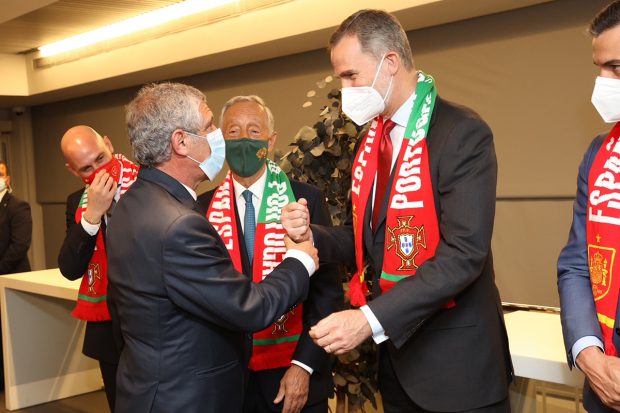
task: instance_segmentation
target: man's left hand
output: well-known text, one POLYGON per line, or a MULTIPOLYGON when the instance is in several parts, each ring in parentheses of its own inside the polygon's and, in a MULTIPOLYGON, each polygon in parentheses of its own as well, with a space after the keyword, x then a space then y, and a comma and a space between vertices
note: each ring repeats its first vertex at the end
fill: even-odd
POLYGON ((354 349, 366 339, 372 335, 372 331, 370 325, 361 310, 347 310, 334 313, 323 319, 316 325, 311 328, 309 334, 316 344, 324 349, 328 353, 332 353, 338 355, 348 352, 354 349))
POLYGON ((280 382, 280 388, 273 404, 277 404, 284 400, 282 413, 299 413, 305 405, 307 400, 309 391, 310 373, 299 366, 292 363, 286 372, 280 382))

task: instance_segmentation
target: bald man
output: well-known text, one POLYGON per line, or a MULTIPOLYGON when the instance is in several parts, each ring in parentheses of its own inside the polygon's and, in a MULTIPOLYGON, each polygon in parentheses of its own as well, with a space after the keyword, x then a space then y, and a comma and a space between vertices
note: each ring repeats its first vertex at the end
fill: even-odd
POLYGON ((83 350, 84 355, 98 360, 110 409, 114 411, 116 380, 116 372, 119 356, 114 340, 112 325, 106 299, 107 289, 107 263, 105 229, 111 216, 113 206, 135 180, 137 176, 138 167, 122 155, 113 153, 113 145, 107 136, 103 137, 92 128, 84 125, 71 127, 63 136, 61 142, 61 149, 66 161, 65 167, 74 175, 80 178, 86 186, 68 196, 66 206, 66 220, 67 232, 58 257, 59 268, 64 277, 71 280, 82 278, 76 307, 72 313, 74 317, 87 321, 83 350))

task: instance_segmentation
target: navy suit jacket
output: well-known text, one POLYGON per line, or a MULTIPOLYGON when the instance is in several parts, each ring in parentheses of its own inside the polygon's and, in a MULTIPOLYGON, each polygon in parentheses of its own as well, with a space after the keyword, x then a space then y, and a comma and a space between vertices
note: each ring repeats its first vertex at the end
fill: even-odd
MULTIPOLYGON (((579 169, 576 198, 573 205, 573 219, 567 243, 561 252, 558 261, 558 287, 560 298, 562 328, 569 366, 572 367, 576 364, 572 354, 572 348, 576 341, 585 336, 594 336, 603 341, 592 292, 588 262, 586 232, 586 222, 587 204, 589 195, 588 186, 588 181, 590 169, 606 135, 601 135, 594 139, 586 152, 579 169)), ((586 380, 584 384, 583 402, 586 409, 590 412, 604 412, 613 410, 604 405, 592 390, 586 380)), ((617 314, 613 340, 616 347, 620 349, 620 339, 618 325, 620 314, 617 314)))
MULTIPOLYGON (((308 333, 311 327, 330 314, 341 309, 344 299, 341 276, 338 266, 334 264, 323 264, 311 278, 308 297, 303 304, 303 330, 292 358, 314 369, 311 379, 307 405, 312 405, 330 396, 333 391, 333 384, 330 359, 327 353, 312 341, 308 333)), ((322 192, 311 185, 295 181, 290 181, 292 190, 296 199, 305 198, 308 202, 311 222, 323 225, 331 226, 332 222, 322 192)), ((263 372, 255 376, 261 389, 266 401, 271 402, 277 394, 282 377, 287 369, 286 368, 263 372)), ((243 235, 240 230, 238 234, 244 275, 252 273, 248 259, 243 235)), ((214 190, 201 195, 198 199, 203 205, 207 209, 216 190, 214 190)), ((249 334, 248 349, 248 361, 251 354, 252 342, 249 334)), ((237 228, 241 228, 240 218, 237 212, 237 228)))
MULTIPOLYGON (((66 222, 66 235, 58 256, 58 264, 61 275, 70 280, 75 280, 81 278, 87 269, 95 248, 97 234, 90 236, 80 223, 76 223, 75 215, 85 188, 80 188, 67 197, 65 214, 66 222)), ((87 322, 84 337, 83 352, 86 356, 109 363, 118 364, 119 353, 115 345, 112 325, 111 321, 100 321, 98 322, 87 322)), ((105 221, 102 221, 101 231, 105 234, 105 221)))
MULTIPOLYGON (((374 273, 372 279, 373 298, 368 305, 383 327, 389 339, 382 346, 388 353, 400 384, 412 400, 424 409, 432 411, 457 411, 474 409, 499 402, 506 398, 512 375, 512 367, 499 294, 495 285, 491 247, 495 205, 496 173, 497 169, 492 132, 480 117, 472 111, 437 97, 427 139, 430 171, 440 235, 440 241, 434 257, 421 264, 415 275, 399 282, 386 294, 381 293, 378 280, 382 267, 386 228, 387 196, 381 208, 376 233, 370 227, 372 196, 364 218, 363 241, 366 255, 374 273), (457 306, 448 310, 443 307, 452 298, 457 306)), ((313 236, 321 260, 343 262, 354 267, 354 245, 351 214, 345 226, 330 228, 312 225, 313 236)))
POLYGON ((32 231, 32 225, 31 210, 28 203, 14 196, 7 191, 0 201, 0 275, 23 272, 27 272, 31 269, 27 254, 29 248, 31 243, 32 231))
POLYGON ((118 202, 108 228, 109 304, 113 322, 119 324, 124 343, 118 367, 116 413, 167 412, 201 413, 240 412, 242 408, 244 331, 253 331, 265 328, 292 306, 306 298, 309 282, 308 272, 298 259, 286 258, 262 283, 254 283, 242 274, 235 271, 230 257, 222 240, 203 214, 199 205, 179 182, 159 169, 142 167, 138 179, 118 202))

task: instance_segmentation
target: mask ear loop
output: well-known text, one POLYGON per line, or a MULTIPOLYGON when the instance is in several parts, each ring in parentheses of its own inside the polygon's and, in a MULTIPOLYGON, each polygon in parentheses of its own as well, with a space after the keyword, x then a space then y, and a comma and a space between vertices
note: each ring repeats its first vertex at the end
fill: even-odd
MULTIPOLYGON (((374 85, 378 77, 378 76, 386 55, 387 55, 387 52, 382 55, 381 61, 377 69, 375 76, 371 85, 371 86, 374 90, 374 85)), ((386 94, 383 98, 383 100, 384 104, 387 100, 392 90, 393 76, 394 75, 391 75, 390 80, 390 82, 388 86, 388 90, 386 94)))
POLYGON ((374 88, 374 85, 376 81, 381 68, 385 57, 387 53, 387 52, 383 54, 381 60, 374 77, 371 87, 374 88))

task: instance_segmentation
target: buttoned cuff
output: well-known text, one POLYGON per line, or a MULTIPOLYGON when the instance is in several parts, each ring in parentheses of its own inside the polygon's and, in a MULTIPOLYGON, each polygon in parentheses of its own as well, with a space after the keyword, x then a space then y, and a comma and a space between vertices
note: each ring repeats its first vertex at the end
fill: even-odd
POLYGON ((600 348, 600 350, 604 352, 604 346, 602 341, 598 337, 594 336, 584 336, 576 341, 572 347, 571 352, 575 366, 581 370, 577 364, 576 360, 579 353, 585 349, 585 348, 595 346, 600 348))
POLYGON ((85 219, 83 213, 81 219, 81 224, 85 231, 91 236, 96 235, 100 228, 101 224, 101 223, 95 225, 88 223, 85 219))
POLYGON ((360 306, 360 309, 366 318, 370 325, 372 332, 372 337, 376 344, 379 344, 389 339, 389 338, 385 333, 384 329, 368 305, 360 306))
POLYGON ((316 270, 316 267, 314 261, 311 256, 303 251, 295 249, 290 249, 284 254, 284 259, 289 258, 295 258, 301 262, 304 266, 308 272, 311 277, 316 270))
POLYGON ((311 375, 313 374, 313 369, 303 363, 293 359, 292 361, 291 359, 291 364, 294 364, 300 367, 306 371, 311 375))

